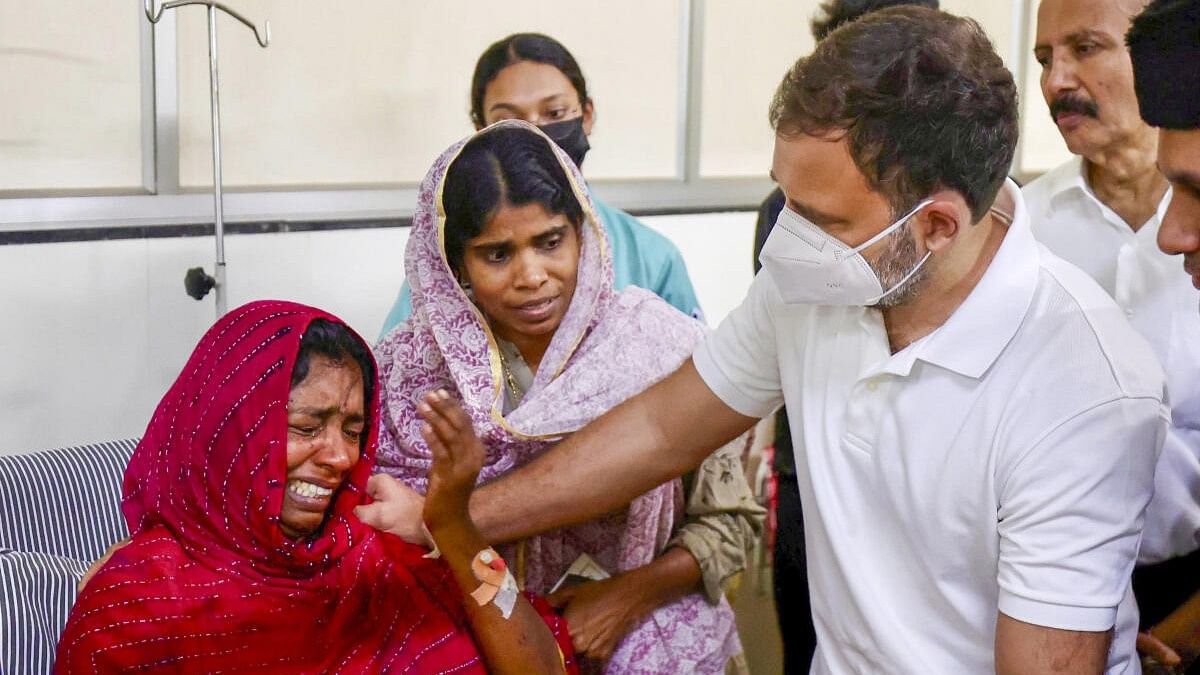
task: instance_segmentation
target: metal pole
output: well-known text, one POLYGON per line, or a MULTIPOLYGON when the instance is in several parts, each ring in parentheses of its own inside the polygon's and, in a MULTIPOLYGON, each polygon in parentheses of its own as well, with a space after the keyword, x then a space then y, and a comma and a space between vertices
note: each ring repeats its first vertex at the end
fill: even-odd
POLYGON ((221 156, 217 42, 216 7, 210 4, 207 8, 209 43, 212 135, 212 142, 216 257, 215 262, 215 298, 217 319, 221 317, 227 312, 226 285, 226 264, 224 248, 224 235, 221 156))
MULTIPOLYGON (((224 234, 219 99, 219 87, 216 12, 222 10, 252 30, 259 45, 264 48, 269 46, 271 35, 270 22, 266 20, 262 34, 252 22, 234 10, 215 0, 168 0, 156 8, 154 0, 143 0, 143 9, 150 24, 157 24, 166 10, 200 3, 207 7, 209 46, 213 173, 215 256, 215 277, 208 277, 201 268, 190 269, 185 279, 185 288, 190 295, 199 301, 215 286, 216 317, 221 318, 227 311, 226 276, 226 263, 224 251, 224 234)), ((177 188, 177 167, 172 166, 174 182, 173 188, 177 188)), ((161 171, 157 176, 160 182, 167 173, 161 171)))

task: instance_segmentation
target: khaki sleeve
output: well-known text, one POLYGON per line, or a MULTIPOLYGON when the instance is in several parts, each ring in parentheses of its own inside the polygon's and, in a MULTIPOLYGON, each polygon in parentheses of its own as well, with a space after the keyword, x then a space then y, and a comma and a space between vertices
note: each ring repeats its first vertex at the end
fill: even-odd
POLYGON ((738 573, 744 570, 762 530, 766 512, 755 500, 744 473, 741 457, 747 438, 742 436, 714 452, 695 472, 683 477, 687 501, 685 522, 667 546, 677 546, 689 551, 696 560, 701 570, 705 595, 712 604, 719 602, 727 583, 738 573))

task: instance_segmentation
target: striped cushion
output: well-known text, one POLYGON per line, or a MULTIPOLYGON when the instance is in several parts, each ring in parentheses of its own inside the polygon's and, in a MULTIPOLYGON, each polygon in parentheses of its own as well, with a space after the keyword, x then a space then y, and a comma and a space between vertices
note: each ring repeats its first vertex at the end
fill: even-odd
POLYGON ((121 482, 125 468, 138 440, 134 439, 0 457, 0 674, 51 673, 56 645, 76 596, 76 585, 93 560, 98 559, 108 547, 128 534, 120 509, 121 482))
POLYGON ((36 674, 41 675, 51 673, 57 641, 66 622, 76 595, 76 585, 90 563, 46 554, 0 550, 0 673, 11 675, 36 674))
POLYGON ((111 544, 127 536, 127 529, 120 512, 121 482, 126 465, 137 443, 136 438, 11 456, 0 456, 0 548, 33 553, 41 553, 87 561, 98 559, 111 544))

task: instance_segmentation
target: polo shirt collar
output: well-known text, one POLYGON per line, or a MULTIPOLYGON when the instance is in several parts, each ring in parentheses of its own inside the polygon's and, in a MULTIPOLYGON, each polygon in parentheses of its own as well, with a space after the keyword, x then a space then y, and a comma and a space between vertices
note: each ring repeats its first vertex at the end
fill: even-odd
POLYGON ((1019 188, 1010 180, 1006 180, 993 208, 1013 218, 1004 239, 985 273, 973 290, 942 326, 925 338, 910 346, 914 350, 907 360, 921 360, 976 379, 983 376, 1018 331, 1030 307, 1040 276, 1040 253, 1031 230, 1028 214, 1019 188))
POLYGON ((1104 222, 1122 232, 1136 235, 1140 239, 1147 239, 1153 243, 1157 236, 1158 227, 1170 202, 1173 189, 1170 185, 1159 203, 1155 215, 1135 233, 1121 220, 1122 219, 1096 196, 1087 180, 1085 162, 1081 155, 1073 155, 1070 160, 1045 175, 1050 184, 1048 192, 1051 203, 1077 193, 1100 211, 1104 222))
POLYGON ((1045 177, 1050 181, 1049 192, 1051 200, 1055 200, 1072 192, 1078 191, 1094 202, 1098 202, 1086 180, 1084 160, 1081 155, 1073 155, 1070 159, 1062 165, 1048 173, 1045 177))

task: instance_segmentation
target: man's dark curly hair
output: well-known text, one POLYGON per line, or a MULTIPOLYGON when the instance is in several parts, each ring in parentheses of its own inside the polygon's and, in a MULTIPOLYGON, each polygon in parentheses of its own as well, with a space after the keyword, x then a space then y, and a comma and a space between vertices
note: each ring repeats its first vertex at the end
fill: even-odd
POLYGON ((823 39, 831 32, 842 25, 873 11, 899 6, 908 5, 927 7, 933 9, 939 9, 939 0, 828 0, 820 5, 818 15, 814 17, 810 24, 811 30, 814 37, 818 42, 823 39))
POLYGON ((846 135, 851 156, 871 187, 888 199, 895 213, 903 212, 940 187, 961 192, 977 223, 993 204, 1010 168, 1018 136, 1017 93, 1013 78, 976 21, 921 7, 898 7, 873 12, 830 33, 810 56, 799 59, 784 77, 771 104, 769 116, 773 128, 780 137, 846 135))

